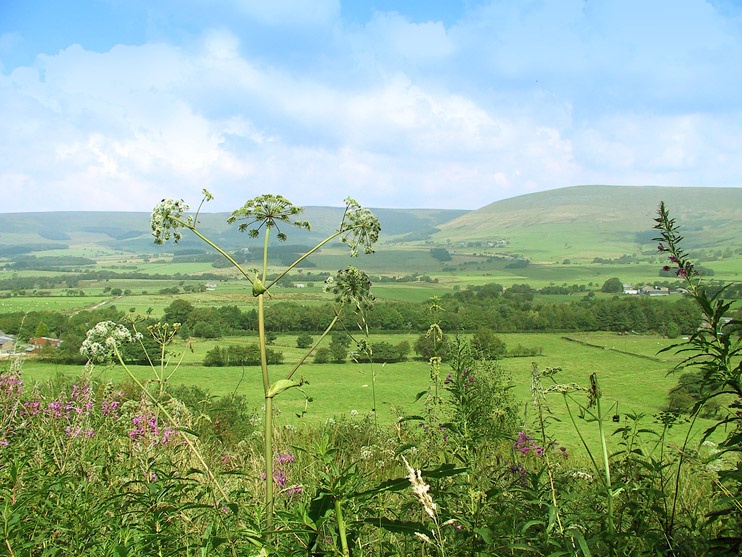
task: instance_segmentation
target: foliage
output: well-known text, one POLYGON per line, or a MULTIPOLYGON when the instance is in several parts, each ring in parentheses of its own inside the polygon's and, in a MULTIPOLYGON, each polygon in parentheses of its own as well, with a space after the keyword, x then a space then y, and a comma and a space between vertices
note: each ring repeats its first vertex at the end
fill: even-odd
POLYGON ((726 494, 719 508, 710 514, 710 518, 718 523, 721 530, 712 547, 715 553, 732 540, 736 540, 737 550, 742 549, 742 523, 740 511, 742 507, 742 470, 740 466, 742 450, 742 347, 742 327, 728 316, 733 302, 723 299, 724 289, 708 293, 693 263, 682 246, 683 239, 674 219, 670 217, 665 205, 661 202, 655 222, 655 228, 661 235, 657 238, 659 252, 667 255, 669 263, 662 268, 666 271, 673 270, 677 276, 685 281, 689 295, 701 311, 701 318, 697 328, 686 341, 664 349, 676 351, 686 357, 675 369, 691 369, 700 373, 697 392, 699 397, 691 412, 693 416, 700 414, 709 402, 721 401, 726 407, 726 412, 715 424, 705 432, 704 439, 722 427, 726 434, 724 441, 720 445, 722 454, 733 456, 736 462, 733 469, 719 471, 719 481, 726 494))
MULTIPOLYGON (((261 365, 261 351, 258 343, 251 343, 246 345, 230 345, 224 349, 217 345, 207 352, 203 361, 203 365, 207 367, 246 366, 257 366, 261 365)), ((275 365, 283 363, 284 358, 283 353, 266 348, 265 353, 268 364, 275 365)))
POLYGON ((623 285, 622 281, 618 278, 614 277, 609 279, 604 282, 601 288, 601 292, 608 293, 621 293, 623 289, 623 285))
POLYGON ((303 349, 309 348, 313 343, 313 339, 311 335, 307 333, 302 333, 297 337, 296 342, 296 347, 303 349))
POLYGON ((423 333, 416 339, 414 346, 414 350, 417 355, 424 360, 431 360, 429 359, 436 356, 446 361, 448 349, 446 335, 441 335, 440 339, 436 340, 434 336, 428 333, 423 333))
POLYGON ((505 342, 496 335, 492 330, 481 328, 474 333, 471 344, 472 350, 481 358, 488 360, 495 360, 504 357, 507 352, 507 348, 505 342))
POLYGON ((336 363, 342 363, 346 361, 351 341, 350 337, 346 334, 341 332, 333 333, 329 349, 332 359, 336 363))
POLYGON ((432 257, 442 262, 451 261, 452 257, 448 250, 444 248, 431 248, 430 253, 432 257))

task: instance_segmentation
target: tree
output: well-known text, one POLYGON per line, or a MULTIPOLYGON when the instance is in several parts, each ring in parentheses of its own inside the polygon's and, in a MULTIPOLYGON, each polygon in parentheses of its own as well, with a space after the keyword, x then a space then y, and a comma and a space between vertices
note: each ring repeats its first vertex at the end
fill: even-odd
MULTIPOLYGON (((371 360, 378 363, 397 362, 403 358, 403 354, 400 351, 399 347, 385 341, 381 341, 372 344, 372 353, 370 359, 366 353, 360 352, 356 353, 354 359, 360 362, 367 362, 371 360)), ((409 352, 409 345, 407 342, 407 349, 409 352)))
POLYGON ((332 335, 332 340, 329 347, 333 360, 337 363, 344 363, 348 354, 348 349, 350 345, 350 337, 344 333, 336 333, 332 335))
POLYGON ((225 365, 225 359, 224 352, 219 346, 215 346, 215 347, 207 352, 205 356, 203 361, 203 365, 207 367, 220 367, 225 365))
POLYGON ((674 339, 680 337, 680 328, 678 324, 674 322, 671 322, 666 325, 665 330, 665 336, 669 339, 674 339))
POLYGON ((432 257, 442 262, 451 261, 452 257, 447 249, 443 248, 431 248, 430 253, 432 257))
POLYGON ((404 340, 397 344, 395 348, 398 354, 398 361, 402 361, 406 359, 411 350, 410 342, 404 340))
POLYGON ((605 281, 601 288, 601 292, 608 293, 621 293, 623 290, 623 285, 622 281, 618 278, 614 277, 609 279, 605 281))
POLYGON ((178 336, 182 339, 189 339, 192 335, 190 328, 187 324, 188 323, 183 323, 178 331, 178 336))
POLYGON ((494 360, 503 357, 506 353, 506 345, 491 329, 480 328, 474 334, 471 342, 471 346, 475 353, 485 360, 494 360))
POLYGON ((187 320, 190 313, 194 310, 194 306, 188 301, 181 299, 175 299, 165 308, 162 322, 173 323, 185 323, 187 320))
POLYGON ((299 335, 296 340, 296 344, 297 348, 304 349, 308 348, 312 345, 313 341, 313 337, 306 332, 299 335))
POLYGON ((325 347, 319 347, 314 353, 314 363, 321 364, 330 363, 332 354, 329 348, 325 347))
POLYGON ((218 330, 212 323, 205 321, 200 321, 194 324, 192 332, 194 336, 202 338, 218 338, 220 335, 218 330))
POLYGON ((441 342, 435 342, 431 334, 425 333, 420 335, 415 343, 414 348, 415 353, 423 359, 428 360, 434 356, 438 356, 445 360, 447 355, 447 343, 444 335, 441 342))
POLYGON ((35 329, 35 337, 47 337, 51 334, 49 328, 44 321, 39 321, 35 329))

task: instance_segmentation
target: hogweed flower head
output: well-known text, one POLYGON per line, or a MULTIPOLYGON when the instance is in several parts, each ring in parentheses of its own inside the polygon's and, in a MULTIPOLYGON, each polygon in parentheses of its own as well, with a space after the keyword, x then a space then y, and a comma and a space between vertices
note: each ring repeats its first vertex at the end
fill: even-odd
POLYGON ((336 303, 341 304, 347 303, 355 308, 356 312, 364 311, 371 308, 375 299, 373 295, 370 291, 371 287, 371 282, 367 274, 352 266, 338 272, 335 277, 329 277, 325 282, 325 291, 333 295, 336 303))
POLYGON ((231 224, 238 220, 248 221, 238 225, 241 232, 248 231, 248 235, 252 238, 257 238, 264 227, 268 230, 275 227, 278 231, 277 238, 283 242, 287 240, 287 235, 279 229, 279 224, 283 223, 310 230, 311 226, 308 222, 295 219, 304 209, 294 205, 281 195, 265 194, 247 201, 243 206, 232 213, 227 222, 231 224))
POLYGON ((158 323, 148 326, 147 329, 150 335, 156 342, 160 346, 165 346, 171 343, 181 327, 181 323, 158 323))
POLYGON ((378 240, 381 230, 381 226, 379 221, 372 211, 361 206, 357 201, 349 197, 345 199, 346 206, 346 210, 338 232, 340 232, 342 242, 347 244, 351 250, 351 256, 356 257, 359 252, 359 247, 362 247, 365 253, 369 254, 374 252, 373 246, 378 240))
POLYGON ((80 353, 93 363, 107 362, 111 360, 115 350, 119 348, 123 343, 137 341, 137 335, 132 335, 130 331, 123 325, 110 321, 104 321, 97 324, 87 332, 86 339, 84 340, 80 349, 80 353))
POLYGON ((155 244, 162 244, 172 238, 176 244, 182 237, 182 233, 178 229, 182 227, 193 227, 193 217, 183 217, 184 212, 188 210, 189 206, 182 200, 164 199, 155 206, 151 215, 151 220, 150 224, 155 244))

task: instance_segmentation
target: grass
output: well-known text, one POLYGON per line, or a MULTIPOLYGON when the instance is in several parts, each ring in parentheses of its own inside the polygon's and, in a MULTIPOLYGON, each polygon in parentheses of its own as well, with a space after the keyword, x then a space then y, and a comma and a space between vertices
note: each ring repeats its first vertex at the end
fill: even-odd
MULTIPOLYGON (((611 414, 644 413, 650 420, 665 404, 667 392, 677 382, 677 377, 667 374, 677 360, 671 353, 656 358, 657 350, 673 342, 655 335, 573 334, 569 336, 583 343, 566 340, 562 334, 501 334, 508 347, 542 347, 543 355, 535 357, 502 359, 501 365, 511 376, 515 385, 514 393, 522 409, 531 400, 530 387, 532 363, 536 363, 540 369, 559 366, 563 369, 555 378, 560 383, 576 383, 587 387, 590 373, 597 373, 603 392, 603 405, 611 414)), ((372 411, 371 365, 349 362, 344 364, 305 364, 298 373, 306 382, 302 390, 288 390, 275 400, 283 423, 298 425, 303 422, 311 424, 324 423, 327 419, 357 413, 363 415, 372 411)), ((194 342, 185 355, 184 364, 173 377, 173 384, 196 385, 219 397, 233 393, 244 395, 252 409, 260 409, 264 403, 259 367, 205 367, 200 364, 206 352, 216 345, 225 346, 257 341, 256 336, 194 342)), ((417 395, 429 386, 428 364, 419 360, 392 364, 374 364, 379 420, 383 423, 393 423, 401 416, 423 413, 423 402, 415 402, 417 395)), ((562 443, 578 450, 578 442, 559 394, 549 395, 549 404, 557 420, 552 423, 550 432, 562 443)), ((295 347, 296 335, 281 335, 270 348, 284 353, 286 364, 271 367, 274 378, 285 376, 303 352, 295 347)), ((45 364, 31 359, 23 366, 27 381, 43 381, 58 372, 73 375, 81 373, 80 367, 45 364)), ((124 372, 118 367, 96 369, 96 378, 102 382, 126 380, 124 372)), ((413 344, 418 335, 374 335, 373 340, 397 343, 406 340, 413 344)), ((681 426, 670 434, 671 441, 680 444, 684 431, 681 426)), ((137 376, 143 379, 151 378, 151 371, 145 367, 135 367, 137 376)), ((586 426, 587 438, 597 443, 597 432, 586 426)))
POLYGON ((109 299, 107 296, 87 296, 83 297, 71 296, 16 296, 18 297, 0 298, 0 313, 7 313, 37 311, 58 311, 63 312, 80 310, 92 307, 109 299))

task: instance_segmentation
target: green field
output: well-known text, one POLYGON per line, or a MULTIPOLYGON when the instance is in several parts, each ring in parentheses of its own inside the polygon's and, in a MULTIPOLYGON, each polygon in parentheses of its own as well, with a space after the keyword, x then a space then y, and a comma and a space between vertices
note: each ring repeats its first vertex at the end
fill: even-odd
MULTIPOLYGON (((603 407, 605 412, 623 417, 628 413, 643 413, 649 421, 663 408, 668 392, 678 378, 668 374, 678 358, 668 352, 656 357, 657 352, 672 342, 655 335, 622 335, 603 333, 599 334, 574 334, 569 337, 586 344, 568 340, 561 334, 505 334, 500 336, 509 346, 542 347, 542 356, 523 358, 504 358, 500 363, 513 379, 515 395, 522 409, 532 400, 530 389, 532 365, 563 368, 554 378, 560 383, 575 383, 587 387, 591 373, 596 373, 603 391, 603 407)), ((419 360, 392 364, 305 364, 296 375, 306 381, 301 391, 291 390, 281 394, 275 401, 283 423, 298 425, 303 422, 317 424, 331 418, 370 413, 373 407, 373 382, 375 377, 378 418, 384 423, 392 423, 402 416, 422 414, 423 402, 415 402, 417 394, 426 390, 429 384, 428 364, 419 360)), ((214 346, 255 342, 258 338, 227 338, 219 341, 195 342, 185 353, 183 363, 172 378, 173 384, 196 385, 214 395, 221 396, 233 393, 244 395, 249 406, 258 411, 264 402, 259 367, 205 367, 200 364, 206 352, 214 346)), ((578 450, 579 442, 567 415, 561 394, 551 394, 547 401, 557 420, 550 426, 552 434, 563 443, 578 450)), ((81 372, 80 367, 43 364, 30 359, 23 365, 26 382, 43 381, 58 372, 74 376, 81 372)), ((271 348, 285 354, 285 364, 271 367, 271 375, 276 379, 286 375, 303 352, 295 347, 295 336, 280 336, 271 348)), ((121 366, 96 368, 92 377, 101 382, 127 380, 121 366)), ((380 335, 373 338, 396 343, 405 340, 413 343, 417 335, 380 335)), ((135 374, 143 381, 152 377, 151 369, 144 367, 133 367, 135 374)), ((588 439, 597 440, 597 428, 581 421, 588 439)), ((671 439, 680 444, 685 431, 684 426, 678 426, 671 433, 671 439)), ((586 396, 578 394, 576 398, 584 403, 586 396)), ((532 407, 525 420, 533 419, 532 407)), ((707 421, 701 420, 698 432, 707 421)))

